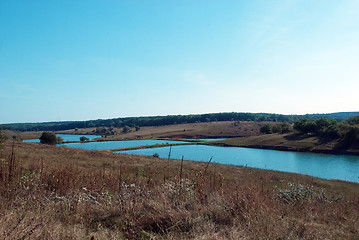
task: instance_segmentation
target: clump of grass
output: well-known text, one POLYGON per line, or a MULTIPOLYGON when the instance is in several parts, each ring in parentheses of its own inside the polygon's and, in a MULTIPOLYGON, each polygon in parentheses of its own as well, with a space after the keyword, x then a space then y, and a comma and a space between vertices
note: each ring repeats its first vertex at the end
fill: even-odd
POLYGON ((315 200, 321 202, 329 201, 332 202, 336 202, 341 200, 345 198, 344 197, 343 195, 335 196, 330 197, 332 198, 328 198, 325 190, 323 189, 318 190, 320 191, 315 191, 313 186, 304 186, 298 183, 299 184, 292 183, 288 183, 289 189, 281 189, 276 186, 275 189, 276 190, 275 197, 280 201, 284 203, 299 204, 301 204, 307 201, 313 201, 315 200))

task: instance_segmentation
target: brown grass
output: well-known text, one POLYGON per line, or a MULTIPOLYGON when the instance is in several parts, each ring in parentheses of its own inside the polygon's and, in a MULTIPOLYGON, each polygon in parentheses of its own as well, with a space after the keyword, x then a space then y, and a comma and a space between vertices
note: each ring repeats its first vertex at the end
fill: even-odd
POLYGON ((97 239, 359 239, 359 184, 337 181, 330 181, 294 174, 204 163, 171 160, 148 157, 114 154, 108 151, 90 151, 30 143, 20 143, 8 141, 1 155, 2 172, 0 184, 0 239, 88 239, 92 238, 97 239), (291 188, 287 183, 294 183, 291 188), (10 170, 12 176, 9 180, 10 170))
POLYGON ((240 138, 230 138, 222 142, 228 146, 238 146, 260 148, 265 148, 283 150, 295 151, 316 152, 341 153, 359 154, 359 148, 353 148, 342 150, 338 150, 336 146, 340 143, 338 139, 330 140, 322 139, 316 136, 297 134, 299 133, 293 133, 279 134, 268 134, 256 136, 252 136, 240 138))
POLYGON ((38 131, 25 132, 21 132, 8 130, 3 130, 2 132, 8 139, 12 139, 15 136, 20 136, 22 140, 33 139, 39 139, 40 135, 41 137, 42 132, 38 131))
MULTIPOLYGON (((118 133, 115 135, 107 136, 105 140, 139 139, 138 138, 144 139, 159 138, 179 138, 210 137, 214 138, 223 137, 238 137, 259 135, 260 126, 261 127, 267 122, 262 122, 244 121, 240 122, 228 121, 222 121, 220 122, 200 123, 184 124, 180 124, 152 127, 141 127, 139 131, 137 131, 133 128, 131 132, 123 133, 121 128, 113 128, 118 133)), ((90 128, 88 129, 78 129, 75 133, 75 130, 71 130, 61 131, 61 133, 82 134, 92 134, 90 133, 96 129, 90 128)))

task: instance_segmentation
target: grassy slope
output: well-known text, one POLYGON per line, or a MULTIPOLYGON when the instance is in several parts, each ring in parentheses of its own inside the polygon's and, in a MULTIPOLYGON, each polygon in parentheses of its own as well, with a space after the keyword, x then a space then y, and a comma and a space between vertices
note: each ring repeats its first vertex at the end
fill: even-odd
MULTIPOLYGON (((97 239, 251 239, 356 239, 359 233, 359 184, 339 181, 329 181, 301 175, 213 164, 206 169, 206 163, 184 161, 181 173, 181 161, 115 154, 108 151, 90 151, 30 143, 16 143, 12 154, 10 141, 7 141, 1 155, 0 193, 0 239, 32 238, 37 239, 88 239, 93 236, 97 239), (277 198, 280 193, 274 186, 287 190, 289 182, 314 187, 313 196, 299 195, 288 203, 277 198), (333 201, 341 195, 345 196, 343 200, 333 201), (11 158, 14 162, 10 171, 9 164, 11 158), (325 198, 321 189, 326 193, 325 198)), ((292 190, 291 195, 297 193, 292 190)))
POLYGON ((228 146, 240 146, 244 147, 265 148, 281 150, 294 151, 318 152, 337 153, 344 153, 359 154, 359 148, 351 148, 343 150, 338 148, 339 144, 338 140, 332 140, 328 141, 324 139, 319 138, 315 136, 301 135, 294 133, 288 133, 286 134, 269 134, 256 136, 252 136, 244 138, 234 138, 228 139, 222 142, 224 144, 228 146))
POLYGON ((37 131, 29 132, 19 132, 8 130, 3 130, 2 132, 8 139, 12 139, 13 136, 20 136, 22 140, 29 139, 37 139, 41 136, 42 132, 35 132, 37 131))
MULTIPOLYGON (((183 124, 171 125, 155 127, 141 127, 139 131, 134 130, 130 132, 125 134, 121 132, 122 129, 116 129, 117 135, 109 136, 105 140, 137 139, 139 138, 144 139, 167 137, 174 138, 182 138, 205 137, 210 137, 214 138, 219 137, 238 137, 258 135, 260 127, 266 123, 264 122, 242 122, 241 121, 239 125, 235 125, 234 122, 213 122, 209 123, 205 123, 183 124)), ((71 134, 79 133, 83 134, 87 133, 91 133, 94 129, 80 129, 76 132, 73 130, 62 131, 61 133, 73 133, 71 134)))

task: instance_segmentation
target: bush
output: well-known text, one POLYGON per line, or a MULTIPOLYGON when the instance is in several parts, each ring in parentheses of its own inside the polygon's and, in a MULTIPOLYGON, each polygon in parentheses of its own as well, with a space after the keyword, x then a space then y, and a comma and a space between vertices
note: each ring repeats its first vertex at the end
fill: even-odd
POLYGON ((354 125, 359 124, 359 116, 355 117, 353 117, 347 120, 347 123, 350 125, 354 125))
POLYGON ((124 126, 122 130, 122 133, 127 133, 131 131, 131 128, 128 126, 124 126))
POLYGON ((281 133, 281 134, 290 132, 292 131, 292 127, 286 122, 282 122, 284 123, 279 123, 274 125, 266 124, 260 128, 260 133, 266 134, 277 133, 281 133))
POLYGON ((304 186, 300 184, 291 183, 287 183, 290 188, 291 189, 281 189, 277 187, 275 187, 276 194, 275 195, 276 199, 284 203, 289 204, 301 204, 305 202, 317 201, 322 203, 325 202, 337 202, 343 199, 345 197, 341 195, 337 196, 332 195, 329 199, 323 188, 319 191, 314 191, 314 187, 312 186, 304 186))
POLYGON ((277 124, 272 127, 272 132, 275 133, 287 133, 292 131, 291 127, 288 123, 284 122, 282 123, 277 124))
POLYGON ((80 141, 83 142, 87 141, 90 139, 84 136, 82 136, 81 138, 80 136, 80 141))
POLYGON ((271 134, 272 132, 272 126, 270 124, 266 124, 260 128, 260 133, 267 134, 271 134))
POLYGON ((46 144, 55 145, 57 142, 57 137, 55 133, 47 132, 43 132, 40 138, 39 139, 42 144, 46 144))
POLYGON ((307 119, 301 119, 303 120, 298 120, 294 125, 294 129, 300 132, 305 134, 310 133, 316 133, 317 131, 317 124, 314 122, 310 121, 307 119))
POLYGON ((314 191, 314 190, 313 186, 304 186, 300 184, 287 183, 289 184, 290 189, 284 189, 284 190, 277 187, 276 188, 277 193, 275 194, 276 198, 284 203, 302 203, 305 201, 309 201, 313 199, 314 191))
POLYGON ((336 125, 337 126, 329 126, 323 133, 323 135, 329 138, 336 139, 334 138, 339 138, 341 134, 340 132, 340 128, 336 125))
POLYGON ((339 123, 336 120, 324 118, 320 118, 315 121, 315 122, 318 128, 318 131, 322 131, 331 126, 335 126, 339 123))
POLYGON ((345 137, 345 141, 351 145, 358 146, 359 144, 359 125, 355 125, 357 126, 352 126, 348 132, 346 133, 345 137))

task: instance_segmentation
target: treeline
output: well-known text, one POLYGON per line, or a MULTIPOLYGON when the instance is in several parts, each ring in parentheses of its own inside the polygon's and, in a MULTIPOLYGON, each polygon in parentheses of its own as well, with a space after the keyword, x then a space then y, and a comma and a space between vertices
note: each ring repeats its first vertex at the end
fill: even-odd
POLYGON ((263 125, 260 129, 260 133, 266 134, 279 133, 287 133, 293 131, 293 129, 291 125, 286 122, 281 122, 283 123, 278 123, 274 125, 272 124, 267 124, 263 125))
POLYGON ((109 119, 103 119, 84 121, 49 122, 41 123, 24 123, 6 124, 2 125, 3 128, 20 131, 56 131, 80 128, 107 127, 115 127, 122 128, 126 126, 131 127, 156 126, 160 126, 178 124, 223 121, 261 121, 284 122, 293 123, 301 119, 306 118, 310 120, 314 120, 324 116, 324 117, 340 121, 344 120, 350 117, 359 115, 359 112, 334 113, 330 114, 318 114, 296 115, 268 114, 270 113, 242 113, 233 112, 229 113, 216 113, 208 114, 186 115, 173 115, 165 116, 143 117, 132 117, 109 119))
POLYGON ((353 117, 341 122, 331 119, 321 117, 321 118, 314 120, 310 120, 306 118, 301 119, 296 121, 292 127, 288 123, 266 124, 261 127, 260 132, 264 134, 279 133, 285 133, 290 132, 294 130, 302 134, 309 134, 314 135, 328 139, 340 139, 344 144, 348 145, 352 145, 359 146, 359 116, 353 117))
POLYGON ((335 120, 325 118, 321 118, 314 121, 311 121, 307 119, 304 119, 296 121, 293 128, 301 133, 306 134, 313 134, 332 139, 336 139, 340 138, 345 142, 356 145, 359 145, 359 115, 358 117, 354 117, 342 122, 338 122, 335 120))

